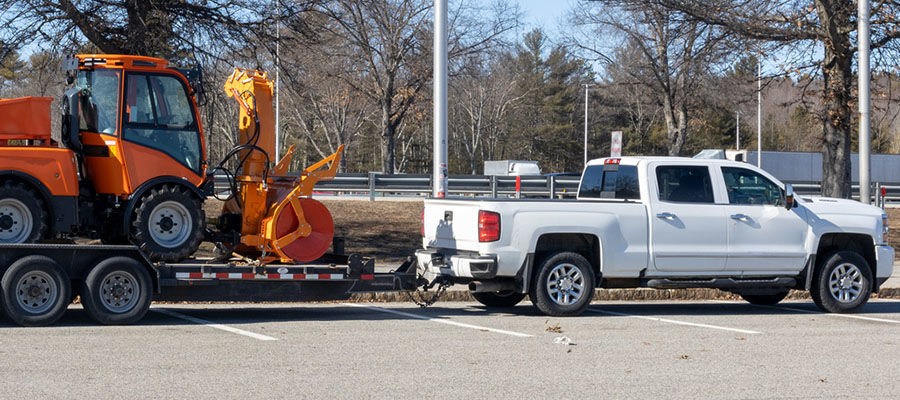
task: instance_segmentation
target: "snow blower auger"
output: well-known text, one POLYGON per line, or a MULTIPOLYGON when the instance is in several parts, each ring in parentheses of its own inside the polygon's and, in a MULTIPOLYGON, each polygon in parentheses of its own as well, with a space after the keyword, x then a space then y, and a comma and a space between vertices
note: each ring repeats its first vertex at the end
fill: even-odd
MULTIPOLYGON (((294 146, 269 170, 269 154, 274 154, 274 119, 272 105, 273 83, 268 80, 265 72, 237 68, 224 85, 226 92, 240 104, 239 143, 225 159, 236 152, 240 161, 240 173, 233 178, 231 190, 234 195, 225 203, 220 224, 232 227, 233 232, 239 223, 239 242, 233 244, 233 251, 259 260, 264 264, 279 261, 284 263, 311 262, 322 256, 332 244, 334 229, 332 216, 324 205, 310 197, 316 182, 334 179, 344 147, 340 146, 335 153, 305 169, 299 176, 285 176, 291 161, 294 146)), ((228 171, 219 166, 219 170, 228 171)))

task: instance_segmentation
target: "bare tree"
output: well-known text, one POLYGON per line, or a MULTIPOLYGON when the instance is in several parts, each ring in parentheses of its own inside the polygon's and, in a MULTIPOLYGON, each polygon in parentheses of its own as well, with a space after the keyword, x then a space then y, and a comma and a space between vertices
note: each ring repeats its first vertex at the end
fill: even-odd
POLYGON ((683 14, 651 2, 636 0, 601 0, 582 4, 571 14, 575 24, 588 28, 593 35, 602 35, 607 38, 622 37, 620 41, 614 41, 614 48, 625 47, 629 51, 617 53, 618 57, 607 50, 593 45, 593 41, 575 37, 576 44, 606 63, 626 70, 632 83, 644 85, 652 90, 661 104, 667 133, 667 147, 669 155, 680 155, 688 135, 689 109, 699 87, 712 69, 722 61, 728 36, 721 30, 711 25, 685 19, 683 14))
MULTIPOLYGON (((852 70, 853 57, 857 49, 854 33, 857 27, 855 2, 842 0, 652 0, 653 3, 686 13, 696 20, 722 27, 751 39, 777 43, 790 48, 798 55, 796 63, 802 65, 821 56, 813 65, 824 79, 821 93, 823 130, 822 142, 823 160, 822 194, 828 196, 850 198, 850 153, 853 87, 852 70)), ((875 1, 871 14, 872 39, 871 48, 877 52, 892 43, 900 34, 897 28, 900 3, 889 0, 875 1)))

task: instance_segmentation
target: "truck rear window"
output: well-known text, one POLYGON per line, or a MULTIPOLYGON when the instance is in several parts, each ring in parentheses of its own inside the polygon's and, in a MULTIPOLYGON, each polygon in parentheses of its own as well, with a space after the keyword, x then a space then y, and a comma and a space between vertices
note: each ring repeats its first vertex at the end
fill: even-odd
POLYGON ((604 198, 627 199, 640 199, 637 170, 636 166, 610 164, 608 165, 601 165, 589 166, 585 171, 583 175, 579 193, 579 197, 584 198, 604 198))

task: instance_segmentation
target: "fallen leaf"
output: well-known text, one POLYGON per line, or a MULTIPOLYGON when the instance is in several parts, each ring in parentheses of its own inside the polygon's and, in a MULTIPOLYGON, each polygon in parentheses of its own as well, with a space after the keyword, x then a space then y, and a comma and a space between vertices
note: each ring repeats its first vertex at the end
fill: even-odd
POLYGON ((554 324, 556 325, 548 326, 544 329, 549 332, 556 333, 563 333, 563 331, 560 326, 559 323, 554 324))
POLYGON ((680 359, 686 360, 689 359, 690 356, 687 354, 682 354, 680 357, 680 359))

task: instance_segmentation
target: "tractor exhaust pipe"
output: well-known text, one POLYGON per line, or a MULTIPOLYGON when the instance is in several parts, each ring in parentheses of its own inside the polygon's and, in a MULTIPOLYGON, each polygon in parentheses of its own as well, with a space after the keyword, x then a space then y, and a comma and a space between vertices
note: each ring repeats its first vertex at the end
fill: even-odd
POLYGON ((480 281, 470 282, 468 286, 471 292, 479 293, 484 292, 493 292, 513 290, 515 289, 515 285, 513 282, 495 281, 488 281, 484 282, 480 281))

